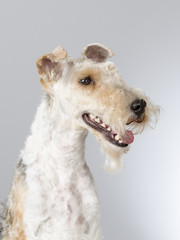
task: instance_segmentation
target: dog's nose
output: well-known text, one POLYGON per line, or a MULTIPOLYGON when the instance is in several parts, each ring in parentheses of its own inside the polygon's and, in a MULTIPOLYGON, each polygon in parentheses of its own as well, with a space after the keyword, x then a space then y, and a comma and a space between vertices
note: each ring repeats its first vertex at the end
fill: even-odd
POLYGON ((139 118, 140 116, 140 115, 144 113, 146 105, 147 105, 145 101, 146 100, 141 99, 137 99, 131 103, 131 109, 139 118))

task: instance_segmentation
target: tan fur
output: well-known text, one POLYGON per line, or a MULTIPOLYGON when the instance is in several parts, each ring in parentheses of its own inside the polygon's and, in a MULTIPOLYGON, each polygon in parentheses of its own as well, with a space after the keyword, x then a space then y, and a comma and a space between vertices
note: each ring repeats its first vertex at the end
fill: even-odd
POLYGON ((62 73, 62 68, 60 62, 62 60, 67 57, 67 52, 60 46, 58 46, 53 52, 42 56, 42 57, 38 59, 36 64, 39 73, 42 77, 41 76, 40 82, 44 90, 48 92, 51 96, 52 94, 52 87, 55 82, 58 81, 59 78, 62 73))
POLYGON ((24 231, 23 214, 24 210, 24 206, 27 194, 27 189, 24 181, 24 177, 21 173, 20 171, 17 171, 14 179, 12 188, 9 199, 11 199, 9 203, 9 209, 7 209, 7 218, 5 224, 7 227, 4 228, 4 232, 5 238, 2 240, 9 240, 13 239, 14 240, 25 240, 26 238, 24 231))
POLYGON ((126 90, 126 92, 120 88, 118 88, 114 85, 110 86, 109 82, 105 82, 106 78, 107 80, 110 74, 111 77, 111 70, 114 68, 111 64, 109 73, 102 71, 100 67, 85 68, 80 71, 73 71, 69 78, 73 80, 72 87, 75 91, 79 93, 79 97, 80 103, 88 104, 90 102, 94 102, 94 104, 99 104, 97 105, 102 106, 97 110, 103 112, 100 114, 104 114, 105 110, 108 112, 108 116, 109 124, 118 126, 119 116, 123 120, 125 125, 128 121, 127 108, 129 108, 129 104, 136 96, 126 90), (85 86, 79 83, 80 80, 88 76, 91 77, 94 83, 88 86, 85 86), (124 101, 125 96, 129 98, 129 102, 125 102, 124 101), (109 117, 111 114, 112 118, 109 117))

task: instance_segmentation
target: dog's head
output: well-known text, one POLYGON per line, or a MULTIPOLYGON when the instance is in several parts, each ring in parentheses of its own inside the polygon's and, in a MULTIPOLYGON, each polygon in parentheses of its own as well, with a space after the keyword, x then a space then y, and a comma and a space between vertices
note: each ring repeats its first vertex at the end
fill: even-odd
POLYGON ((67 53, 63 48, 59 46, 52 53, 42 56, 37 62, 38 71, 41 76, 41 83, 45 91, 50 98, 51 104, 56 110, 56 112, 61 112, 61 116, 66 124, 78 130, 87 130, 97 137, 102 146, 103 150, 107 153, 107 159, 111 160, 106 162, 111 169, 116 169, 120 164, 120 156, 129 149, 128 147, 134 140, 134 134, 142 132, 145 126, 149 125, 153 120, 157 121, 157 116, 159 112, 159 108, 151 103, 148 97, 144 95, 141 91, 135 89, 129 86, 122 80, 120 75, 113 63, 105 60, 113 56, 113 52, 109 49, 100 44, 91 44, 83 49, 81 58, 74 60, 68 57, 67 53))

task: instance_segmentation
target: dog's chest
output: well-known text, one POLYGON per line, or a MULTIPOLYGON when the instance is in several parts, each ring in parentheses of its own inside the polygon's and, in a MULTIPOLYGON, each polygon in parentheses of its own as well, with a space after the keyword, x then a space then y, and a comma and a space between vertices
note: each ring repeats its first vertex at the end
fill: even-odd
POLYGON ((24 217, 26 225, 27 235, 31 237, 28 239, 59 239, 59 238, 68 240, 71 239, 75 239, 82 235, 83 236, 90 236, 94 237, 99 234, 99 206, 98 199, 93 179, 89 170, 85 163, 77 163, 76 170, 69 166, 68 168, 57 163, 47 164, 38 161, 36 164, 28 169, 26 179, 29 191, 28 194, 24 217), (95 232, 97 227, 97 233, 95 232))

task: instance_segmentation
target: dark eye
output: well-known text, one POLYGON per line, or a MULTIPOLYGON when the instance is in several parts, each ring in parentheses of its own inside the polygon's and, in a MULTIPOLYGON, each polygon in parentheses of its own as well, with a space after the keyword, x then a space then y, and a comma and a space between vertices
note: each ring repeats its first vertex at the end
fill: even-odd
POLYGON ((80 84, 81 83, 85 85, 88 85, 92 83, 93 82, 91 78, 92 77, 87 77, 85 78, 80 80, 80 84))

